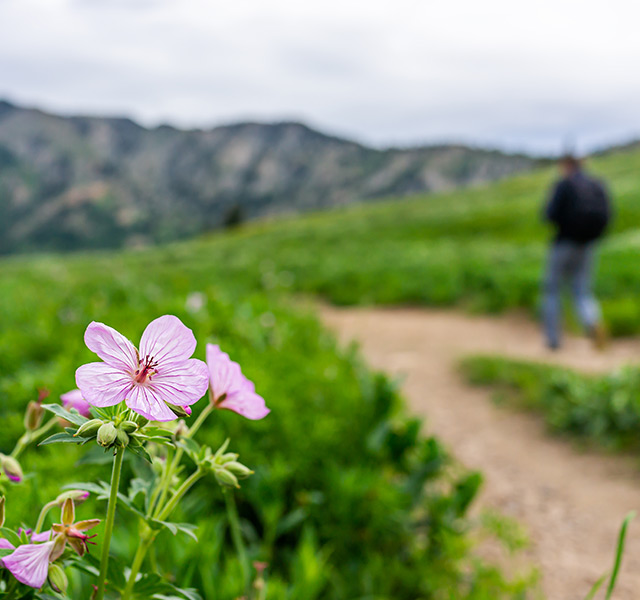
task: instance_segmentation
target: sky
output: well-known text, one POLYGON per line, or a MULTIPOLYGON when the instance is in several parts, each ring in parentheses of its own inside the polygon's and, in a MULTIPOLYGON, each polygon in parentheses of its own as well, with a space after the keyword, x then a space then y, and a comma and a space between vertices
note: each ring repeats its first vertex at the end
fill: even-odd
POLYGON ((581 152, 640 137, 640 34, 640 2, 629 0, 227 0, 0 0, 0 98, 65 114, 126 115, 150 127, 165 122, 181 127, 205 128, 243 120, 300 120, 327 132, 379 147, 458 142, 545 154, 562 152, 568 144, 581 152))

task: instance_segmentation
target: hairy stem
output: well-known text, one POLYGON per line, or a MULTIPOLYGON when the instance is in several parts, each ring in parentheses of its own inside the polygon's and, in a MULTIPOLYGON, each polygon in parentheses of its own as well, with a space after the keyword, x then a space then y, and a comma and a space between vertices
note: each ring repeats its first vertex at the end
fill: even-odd
POLYGON ((34 531, 35 534, 40 533, 44 523, 47 514, 51 509, 57 505, 57 501, 51 501, 44 506, 41 511, 38 518, 34 531))
POLYGON ((232 492, 228 490, 224 490, 223 495, 225 499, 226 510, 233 542, 240 561, 243 575, 244 588, 247 589, 249 582, 249 569, 248 558, 245 545, 242 536, 237 508, 234 497, 232 492))
POLYGON ((103 600, 105 591, 105 584, 107 573, 109 558, 110 543, 114 524, 118 490, 125 447, 118 447, 116 453, 113 465, 110 494, 105 525, 99 576, 97 586, 97 592, 95 600, 103 600))

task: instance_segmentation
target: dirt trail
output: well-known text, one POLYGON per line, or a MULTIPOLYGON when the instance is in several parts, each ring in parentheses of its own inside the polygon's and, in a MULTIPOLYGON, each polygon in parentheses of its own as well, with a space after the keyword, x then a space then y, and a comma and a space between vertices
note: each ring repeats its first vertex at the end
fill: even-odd
MULTIPOLYGON (((565 365, 588 372, 603 372, 640 359, 640 341, 615 342, 606 353, 596 353, 585 339, 569 339, 561 352, 553 354, 544 349, 536 324, 516 316, 496 318, 464 316, 455 312, 405 309, 347 309, 322 308, 323 319, 346 342, 357 339, 367 360, 373 367, 404 377, 403 390, 413 410, 426 416, 428 430, 438 435, 463 463, 484 473, 486 480, 480 504, 498 508, 526 525, 532 541, 531 556, 542 572, 543 589, 550 600, 582 600, 593 582, 611 566, 618 528, 628 510, 640 509, 640 469, 637 461, 629 458, 579 451, 567 441, 552 437, 545 430, 541 418, 494 406, 490 391, 467 386, 455 369, 458 358, 473 353, 498 353, 506 356, 565 365)), ((623 600, 640 598, 640 518, 631 525, 622 572, 614 599, 623 600)))

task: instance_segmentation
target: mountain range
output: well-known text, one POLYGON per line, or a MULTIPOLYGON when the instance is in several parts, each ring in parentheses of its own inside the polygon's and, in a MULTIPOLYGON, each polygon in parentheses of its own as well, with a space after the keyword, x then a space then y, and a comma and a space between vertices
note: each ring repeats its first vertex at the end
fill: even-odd
POLYGON ((310 211, 385 197, 444 190, 491 181, 534 168, 540 161, 531 157, 457 145, 377 149, 319 132, 297 122, 263 123, 246 122, 208 129, 182 130, 166 125, 148 129, 129 119, 57 115, 0 101, 0 253, 118 247, 164 242, 189 237, 202 232, 276 214, 310 211))

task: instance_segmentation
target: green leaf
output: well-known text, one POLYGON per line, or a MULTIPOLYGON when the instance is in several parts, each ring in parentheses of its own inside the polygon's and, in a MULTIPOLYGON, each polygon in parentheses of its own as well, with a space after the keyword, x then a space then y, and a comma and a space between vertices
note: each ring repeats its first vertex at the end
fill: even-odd
POLYGON ((200 446, 196 441, 191 438, 180 438, 176 443, 176 445, 184 450, 190 458, 192 458, 195 462, 197 456, 200 451, 200 446))
POLYGON ((186 523, 176 523, 164 521, 160 521, 156 519, 148 519, 147 522, 153 529, 167 528, 175 537, 179 531, 186 534, 197 542, 198 539, 195 533, 197 526, 186 523))
POLYGON ((8 528, 4 527, 0 527, 0 534, 2 534, 2 537, 6 539, 15 547, 16 547, 22 543, 18 534, 12 530, 8 528))
POLYGON ((78 413, 78 411, 74 409, 68 411, 60 405, 56 404, 47 404, 42 406, 42 408, 72 423, 79 426, 89 420, 78 413))
POLYGON ((147 461, 147 462, 152 463, 151 457, 143 446, 135 446, 129 445, 126 449, 135 455, 140 457, 147 461))
POLYGON ((141 431, 141 433, 147 436, 152 437, 166 437, 170 439, 173 437, 173 432, 167 429, 156 426, 145 426, 141 431))
POLYGON ((38 446, 42 446, 57 443, 69 443, 80 444, 89 440, 83 437, 74 437, 68 433, 64 432, 60 432, 52 435, 47 438, 38 444, 38 446))
POLYGON ((605 597, 605 600, 610 600, 612 594, 614 590, 624 550, 626 535, 629 524, 635 517, 635 511, 631 511, 625 518, 620 529, 613 568, 605 597))

